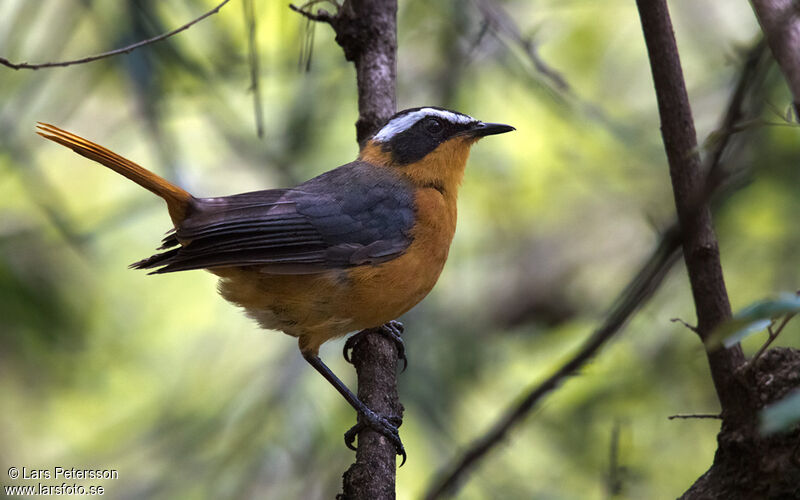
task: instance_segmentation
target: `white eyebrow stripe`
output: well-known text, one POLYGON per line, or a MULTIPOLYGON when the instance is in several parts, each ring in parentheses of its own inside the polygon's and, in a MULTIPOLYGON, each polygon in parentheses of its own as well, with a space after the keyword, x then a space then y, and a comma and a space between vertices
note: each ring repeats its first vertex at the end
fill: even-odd
POLYGON ((396 135, 407 130, 420 120, 429 116, 437 116, 452 123, 467 124, 477 121, 470 116, 433 108, 423 108, 390 120, 378 133, 373 136, 373 140, 380 142, 386 142, 396 135))

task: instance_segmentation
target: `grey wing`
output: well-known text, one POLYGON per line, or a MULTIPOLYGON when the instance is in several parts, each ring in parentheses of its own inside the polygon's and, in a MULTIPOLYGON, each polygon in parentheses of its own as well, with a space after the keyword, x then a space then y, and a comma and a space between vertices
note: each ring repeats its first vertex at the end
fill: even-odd
POLYGON ((269 190, 218 198, 194 199, 188 217, 165 240, 161 248, 166 251, 136 263, 132 267, 142 269, 158 268, 152 273, 163 273, 186 270, 230 266, 261 266, 264 272, 279 274, 310 274, 332 269, 384 262, 402 254, 411 243, 410 233, 414 220, 413 194, 409 186, 396 178, 374 170, 371 166, 355 162, 311 180, 293 189, 269 190))

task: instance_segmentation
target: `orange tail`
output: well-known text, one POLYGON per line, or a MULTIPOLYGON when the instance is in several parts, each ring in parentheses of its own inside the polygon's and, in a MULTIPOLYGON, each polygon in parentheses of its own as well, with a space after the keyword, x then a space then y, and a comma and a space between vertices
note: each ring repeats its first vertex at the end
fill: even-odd
POLYGON ((133 162, 99 145, 49 124, 39 122, 37 133, 41 136, 67 147, 81 155, 102 164, 161 197, 166 201, 170 216, 176 225, 185 218, 187 206, 192 197, 189 193, 133 162))

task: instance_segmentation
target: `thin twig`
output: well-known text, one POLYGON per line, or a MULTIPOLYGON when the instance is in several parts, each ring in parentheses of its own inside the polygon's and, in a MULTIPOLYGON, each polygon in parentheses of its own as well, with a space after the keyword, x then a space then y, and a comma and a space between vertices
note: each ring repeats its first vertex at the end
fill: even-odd
POLYGON ((304 38, 298 62, 298 67, 299 71, 309 72, 311 67, 315 33, 315 27, 312 23, 321 22, 329 24, 336 30, 335 22, 339 11, 342 7, 339 3, 333 0, 310 0, 300 6, 289 4, 289 8, 306 18, 306 22, 304 38), (315 5, 321 3, 331 3, 337 10, 337 14, 331 14, 322 9, 318 9, 317 14, 313 14, 310 9, 315 5))
POLYGON ((256 40, 256 18, 254 8, 253 0, 243 0, 243 10, 248 33, 248 58, 250 69, 251 84, 250 89, 253 94, 253 102, 255 119, 257 136, 263 138, 264 129, 263 122, 263 115, 260 86, 259 81, 259 61, 258 50, 256 40))
POLYGON ((777 328, 773 329, 773 325, 768 326, 768 339, 760 348, 756 353, 747 363, 744 368, 746 369, 755 364, 755 363, 780 334, 784 329, 791 319, 795 317, 797 313, 791 313, 786 315, 777 328))
MULTIPOLYGON (((326 11, 322 9, 318 9, 317 13, 315 14, 307 10, 305 10, 305 6, 298 7, 293 4, 289 4, 289 8, 295 12, 303 16, 312 21, 326 23, 330 24, 334 21, 335 17, 326 11)), ((308 2, 311 3, 317 3, 315 2, 308 2)))
POLYGON ((681 419, 722 419, 722 416, 719 414, 676 414, 674 415, 668 416, 668 420, 681 419))
POLYGON ((612 499, 620 495, 623 489, 623 468, 619 463, 619 449, 621 430, 621 423, 619 419, 615 419, 612 427, 609 448, 609 470, 607 479, 608 481, 607 488, 608 498, 612 499))
POLYGON ((519 28, 508 13, 498 4, 490 0, 478 0, 477 5, 485 21, 485 26, 492 29, 495 33, 504 35, 520 46, 530 60, 536 70, 553 84, 558 91, 569 91, 571 87, 562 75, 546 63, 538 53, 537 45, 532 38, 523 36, 519 28))
POLYGON ((707 172, 706 190, 716 190, 720 182, 728 176, 722 171, 723 165, 722 157, 736 133, 748 129, 754 121, 745 115, 744 103, 758 77, 763 73, 762 68, 764 64, 766 52, 766 43, 762 36, 747 53, 736 86, 719 127, 709 135, 704 144, 710 148, 705 158, 704 168, 707 172))
POLYGON ((91 62, 121 54, 125 54, 146 45, 162 41, 175 35, 187 29, 193 25, 218 12, 229 0, 224 0, 214 8, 201 16, 172 31, 117 49, 91 56, 73 60, 54 62, 49 62, 33 64, 25 62, 19 63, 14 63, 5 58, 0 57, 0 64, 16 70, 23 69, 30 69, 35 70, 52 67, 61 67, 91 62))
POLYGON ((310 72, 313 56, 313 52, 316 28, 315 22, 310 19, 305 19, 304 36, 298 61, 298 72, 310 72))
POLYGON ((620 330, 635 311, 646 302, 658 287, 669 270, 679 257, 680 237, 677 224, 673 224, 666 232, 653 252, 615 302, 602 325, 589 336, 583 345, 573 357, 543 382, 524 393, 520 401, 512 405, 492 427, 488 432, 473 442, 459 460, 429 488, 425 498, 429 500, 439 498, 452 492, 464 474, 502 440, 511 428, 525 416, 540 399, 559 386, 563 380, 573 374, 595 355, 602 346, 620 330))
POLYGON ((475 36, 475 40, 470 44, 470 48, 466 53, 471 54, 479 47, 485 36, 488 32, 490 27, 490 23, 485 19, 481 24, 478 34, 475 36))
MULTIPOLYGON (((541 57, 534 36, 522 36, 522 30, 512 15, 505 10, 502 4, 494 0, 474 0, 477 9, 481 11, 483 18, 481 32, 486 30, 496 38, 506 48, 516 54, 514 48, 518 47, 522 53, 520 57, 531 62, 534 70, 525 72, 533 81, 539 91, 543 91, 547 98, 563 109, 575 109, 591 120, 601 124, 621 140, 636 132, 628 126, 614 119, 600 105, 593 103, 579 95, 564 76, 541 57)), ((474 52, 480 40, 470 49, 470 53, 474 52)))
POLYGON ((678 323, 685 327, 686 328, 696 333, 697 333, 697 327, 689 324, 683 320, 679 318, 671 318, 670 321, 674 323, 678 323))

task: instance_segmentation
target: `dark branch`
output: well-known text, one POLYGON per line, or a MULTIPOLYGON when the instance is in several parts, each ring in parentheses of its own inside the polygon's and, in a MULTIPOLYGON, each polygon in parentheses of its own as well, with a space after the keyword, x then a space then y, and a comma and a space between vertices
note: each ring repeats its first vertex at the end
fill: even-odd
POLYGON ((684 233, 684 253, 689 273, 698 316, 697 330, 703 338, 719 323, 730 316, 731 312, 719 262, 718 244, 711 223, 710 211, 707 206, 699 210, 691 209, 701 195, 704 184, 695 129, 676 44, 665 0, 637 0, 645 38, 649 54, 661 120, 661 128, 671 176, 678 218, 684 233))
MULTIPOLYGON (((484 436, 474 441, 441 479, 429 488, 426 499, 438 498, 453 490, 458 485, 465 473, 498 444, 513 425, 533 409, 538 400, 557 387, 562 380, 578 370, 599 348, 617 332, 627 319, 619 314, 624 307, 631 315, 640 304, 635 301, 644 302, 653 291, 677 257, 675 253, 680 246, 678 222, 673 222, 648 260, 616 301, 603 325, 592 334, 578 353, 552 376, 528 392, 519 402, 510 406, 484 436), (616 330, 609 329, 619 323, 616 330)), ((724 171, 721 163, 725 152, 731 148, 733 135, 740 131, 739 120, 748 120, 744 108, 744 101, 751 91, 758 76, 763 74, 764 43, 759 42, 746 56, 736 88, 730 99, 721 126, 713 133, 714 139, 705 170, 708 174, 701 191, 701 198, 694 201, 687 211, 692 214, 706 207, 708 200, 720 201, 731 192, 725 186, 729 173, 724 171)), ((695 332, 696 327, 689 326, 695 332)))
POLYGON ((4 58, 0 57, 0 64, 16 70, 23 69, 30 69, 34 70, 52 67, 61 67, 92 62, 117 55, 130 53, 134 50, 147 45, 162 41, 175 35, 187 29, 206 18, 218 12, 229 0, 224 0, 210 11, 176 29, 149 39, 141 41, 118 49, 79 59, 56 62, 50 62, 34 64, 25 62, 19 63, 14 63, 4 58))
MULTIPOLYGON (((337 11, 336 18, 331 23, 336 33, 336 40, 342 48, 346 59, 353 62, 356 69, 359 117, 356 123, 356 139, 362 145, 395 111, 397 31, 396 24, 397 0, 346 0, 337 11)), ((397 353, 395 344, 382 335, 372 335, 353 354, 358 377, 358 397, 373 410, 398 423, 398 428, 402 420, 403 410, 397 391, 397 353)), ((343 497, 348 498, 395 498, 396 452, 394 445, 381 435, 368 429, 359 434, 356 461, 343 475, 343 497)))
MULTIPOLYGON (((705 341, 717 325, 731 317, 731 310, 722 272, 718 242, 712 226, 711 212, 707 202, 699 203, 706 188, 699 155, 695 129, 677 47, 667 6, 665 0, 636 0, 649 56, 661 121, 662 136, 667 156, 678 218, 683 236, 683 252, 694 300, 697 317, 697 334, 705 341)), ((735 372, 744 362, 742 348, 738 345, 729 349, 708 350, 709 364, 715 388, 721 404, 723 417, 734 425, 750 420, 746 392, 735 379, 735 372)))
MULTIPOLYGON (((359 117, 356 124, 357 140, 361 144, 377 130, 395 111, 396 49, 396 24, 397 0, 345 0, 333 16, 320 9, 315 15, 303 9, 320 2, 313 0, 300 7, 290 5, 291 9, 312 21, 326 22, 332 26, 336 34, 336 41, 343 49, 346 59, 356 65, 359 117)), ((398 353, 394 343, 384 336, 378 334, 365 336, 354 348, 352 357, 358 378, 358 398, 372 410, 394 422, 402 422, 403 408, 398 398, 396 371, 398 353)), ((367 428, 359 432, 356 461, 343 475, 343 492, 340 499, 395 498, 396 460, 395 446, 381 434, 367 428)))

